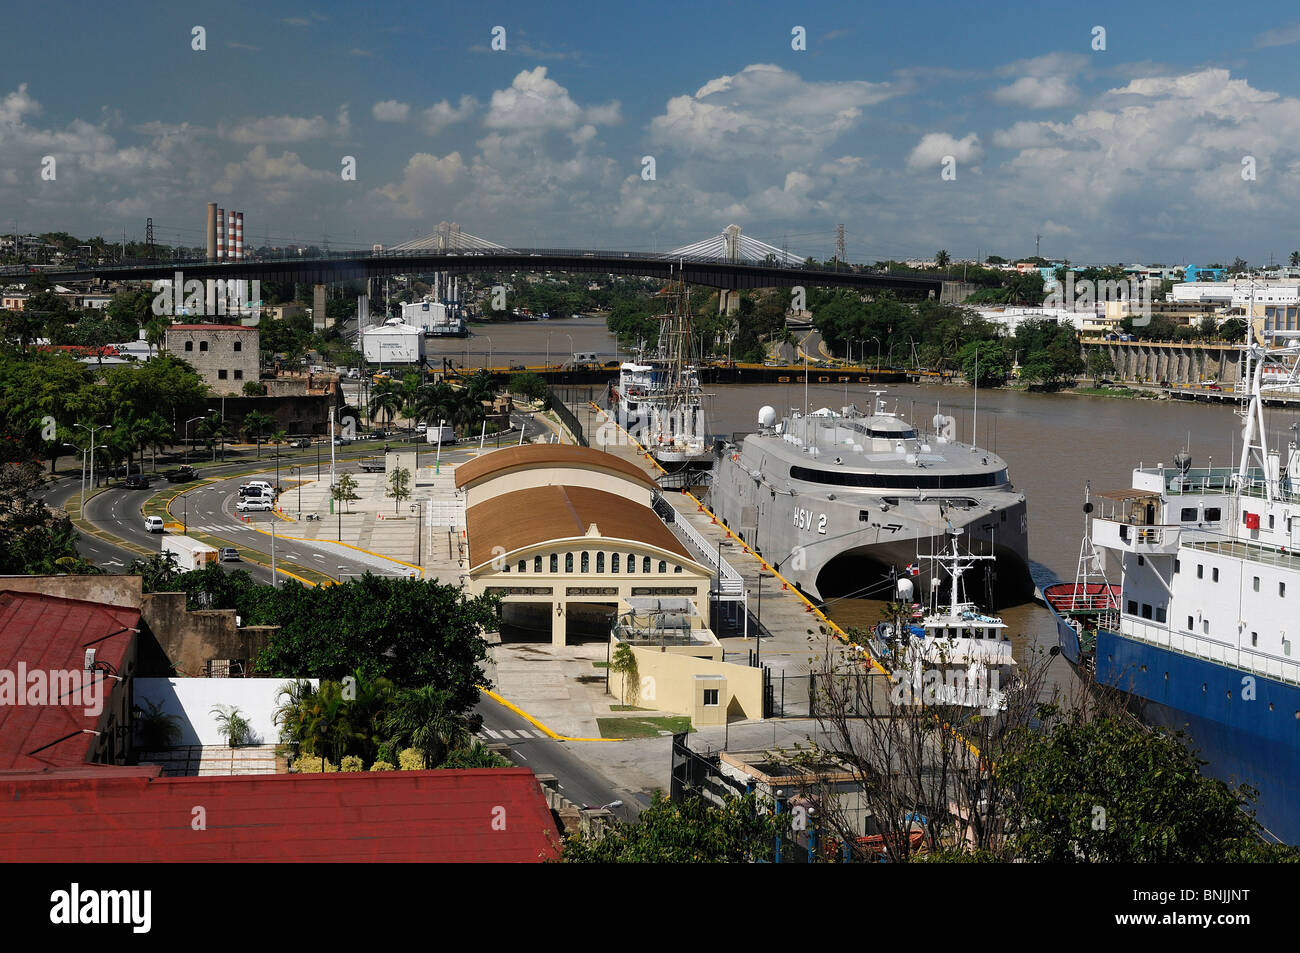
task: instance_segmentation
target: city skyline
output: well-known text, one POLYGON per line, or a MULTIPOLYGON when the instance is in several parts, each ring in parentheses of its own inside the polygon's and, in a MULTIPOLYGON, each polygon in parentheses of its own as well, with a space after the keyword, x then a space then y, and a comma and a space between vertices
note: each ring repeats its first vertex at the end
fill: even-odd
POLYGON ((1205 26, 1192 6, 1091 4, 1085 14, 1008 3, 996 17, 927 6, 867 13, 845 4, 531 10, 507 5, 437 14, 415 4, 387 4, 362 21, 338 2, 270 11, 239 3, 160 15, 140 4, 78 11, 82 29, 57 34, 63 56, 49 55, 50 13, 32 4, 18 6, 13 52, 0 74, 0 233, 59 231, 141 241, 148 216, 160 243, 201 245, 207 201, 247 210, 249 246, 298 242, 354 247, 404 242, 454 220, 466 231, 505 245, 664 250, 716 234, 733 221, 753 237, 817 259, 834 255, 836 225, 844 222, 849 261, 928 257, 943 247, 956 259, 992 254, 1042 256, 1104 262, 1283 262, 1298 245, 1284 211, 1299 195, 1300 148, 1286 130, 1300 113, 1300 84, 1287 66, 1300 32, 1282 4, 1255 4, 1255 16, 1205 26), (351 156, 356 179, 343 178, 351 156))

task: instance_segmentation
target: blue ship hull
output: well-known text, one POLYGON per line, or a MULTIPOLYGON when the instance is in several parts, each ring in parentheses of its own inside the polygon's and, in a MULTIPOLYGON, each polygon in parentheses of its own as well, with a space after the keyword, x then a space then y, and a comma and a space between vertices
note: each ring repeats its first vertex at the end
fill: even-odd
POLYGON ((1098 635, 1096 655, 1096 681, 1123 691, 1140 702, 1140 715, 1146 723, 1185 732, 1209 773, 1233 785, 1246 783, 1260 791, 1255 807, 1257 820, 1274 836, 1287 843, 1300 845, 1300 686, 1288 684, 1101 630, 1098 635), (1254 698, 1248 691, 1252 677, 1254 698))

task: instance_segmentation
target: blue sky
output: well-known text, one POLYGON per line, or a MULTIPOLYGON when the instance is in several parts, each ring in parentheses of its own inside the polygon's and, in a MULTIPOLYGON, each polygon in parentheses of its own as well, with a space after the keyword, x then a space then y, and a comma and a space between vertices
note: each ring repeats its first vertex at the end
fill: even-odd
POLYGON ((500 244, 664 250, 712 235, 734 221, 749 234, 800 254, 831 255, 836 223, 844 222, 850 260, 929 255, 1032 254, 1037 233, 1044 255, 1080 261, 1167 262, 1283 258, 1300 245, 1294 210, 1300 202, 1300 7, 1285 3, 904 4, 772 3, 429 4, 76 4, 9 3, 6 56, 0 66, 0 232, 56 230, 141 237, 149 215, 161 241, 199 243, 207 200, 246 211, 247 240, 390 244, 428 233, 443 219, 500 244), (339 176, 344 155, 357 158, 356 181, 339 176), (506 51, 490 50, 493 26, 505 27, 506 51), (206 51, 190 49, 195 25, 206 29, 206 51), (41 180, 43 157, 56 157, 55 181, 41 180), (793 27, 805 27, 807 50, 791 49, 793 27), (645 155, 655 157, 655 180, 641 178, 645 155), (1097 26, 1105 28, 1105 51, 1092 50, 1097 26))

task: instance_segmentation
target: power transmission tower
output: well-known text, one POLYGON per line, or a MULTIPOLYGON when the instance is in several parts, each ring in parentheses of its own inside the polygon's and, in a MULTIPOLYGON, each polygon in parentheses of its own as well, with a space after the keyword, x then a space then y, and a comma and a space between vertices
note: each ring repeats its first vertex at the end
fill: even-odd
POLYGON ((842 223, 837 225, 836 238, 836 253, 837 267, 840 262, 844 262, 846 253, 845 248, 845 227, 842 223))
POLYGON ((152 217, 148 217, 146 223, 146 255, 149 260, 155 260, 153 222, 152 217))

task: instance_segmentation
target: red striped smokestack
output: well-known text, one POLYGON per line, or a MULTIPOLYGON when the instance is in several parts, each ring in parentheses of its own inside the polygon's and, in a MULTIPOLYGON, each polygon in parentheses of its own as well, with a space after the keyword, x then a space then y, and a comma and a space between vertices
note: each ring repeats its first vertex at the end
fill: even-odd
POLYGON ((235 253, 235 213, 232 209, 227 216, 227 223, 226 254, 228 260, 233 260, 235 253))
POLYGON ((223 260, 226 256, 226 246, 225 242, 226 230, 225 210, 218 207, 216 228, 217 232, 217 260, 223 260))
POLYGON ((242 211, 236 213, 235 237, 236 249, 236 260, 244 260, 244 241, 243 236, 244 214, 242 211))

